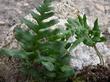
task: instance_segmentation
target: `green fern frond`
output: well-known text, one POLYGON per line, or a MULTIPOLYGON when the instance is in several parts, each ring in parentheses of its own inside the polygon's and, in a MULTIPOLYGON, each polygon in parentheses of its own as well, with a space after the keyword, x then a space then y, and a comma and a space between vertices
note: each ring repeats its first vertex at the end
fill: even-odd
POLYGON ((33 18, 36 22, 33 23, 33 22, 25 18, 22 19, 22 22, 26 25, 28 29, 18 28, 15 29, 15 37, 16 39, 19 43, 21 45, 20 50, 14 49, 0 49, 0 54, 2 54, 8 56, 20 58, 22 61, 22 71, 27 75, 25 76, 30 76, 31 79, 35 80, 35 82, 65 82, 74 72, 70 65, 69 66, 70 61, 70 57, 67 49, 70 47, 67 45, 68 38, 71 36, 70 29, 68 29, 65 31, 63 30, 62 32, 61 30, 57 28, 55 29, 51 29, 51 27, 55 25, 58 21, 58 20, 50 18, 54 15, 53 8, 51 5, 52 0, 44 0, 44 1, 40 6, 36 8, 36 11, 38 11, 38 13, 32 12, 31 14, 33 18))

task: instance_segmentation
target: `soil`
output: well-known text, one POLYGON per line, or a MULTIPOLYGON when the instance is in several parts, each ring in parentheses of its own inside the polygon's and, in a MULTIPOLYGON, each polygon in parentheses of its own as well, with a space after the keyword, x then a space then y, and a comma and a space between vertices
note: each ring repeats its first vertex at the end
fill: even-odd
POLYGON ((110 67, 106 67, 101 65, 96 65, 98 66, 87 66, 82 69, 83 70, 78 71, 77 75, 76 76, 73 80, 73 82, 110 82, 110 67))

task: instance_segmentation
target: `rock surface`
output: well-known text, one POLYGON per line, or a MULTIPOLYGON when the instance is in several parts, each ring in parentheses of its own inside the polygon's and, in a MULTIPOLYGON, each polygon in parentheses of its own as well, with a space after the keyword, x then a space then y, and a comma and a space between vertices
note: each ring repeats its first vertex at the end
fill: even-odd
MULTIPOLYGON (((107 38, 107 43, 105 44, 106 43, 101 43, 97 44, 97 47, 103 56, 106 64, 110 63, 110 46, 109 48, 110 42, 110 36, 109 32, 110 28, 109 26, 110 18, 109 13, 110 15, 110 8, 109 4, 110 6, 110 1, 104 0, 98 0, 100 1, 94 0, 82 0, 84 1, 80 0, 60 0, 59 2, 54 4, 56 13, 56 16, 60 18, 60 20, 64 20, 64 21, 61 21, 61 25, 63 25, 65 22, 65 18, 66 20, 68 17, 72 17, 75 18, 78 14, 83 15, 81 14, 86 14, 88 18, 88 24, 92 26, 93 26, 94 19, 95 20, 98 16, 99 20, 100 28, 102 32, 107 32, 108 34, 107 36, 105 33, 105 35, 107 38)), ((99 60, 94 49, 92 48, 90 48, 82 44, 81 44, 75 48, 71 53, 71 54, 74 58, 72 59, 72 63, 71 61, 72 66, 79 68, 79 69, 86 65, 97 64, 99 63, 99 60)))
POLYGON ((7 35, 6 35, 8 31, 11 27, 17 23, 21 22, 20 21, 20 17, 21 18, 30 13, 31 9, 36 8, 34 7, 38 6, 39 2, 40 4, 42 0, 0 0, 0 44, 2 42, 7 35))

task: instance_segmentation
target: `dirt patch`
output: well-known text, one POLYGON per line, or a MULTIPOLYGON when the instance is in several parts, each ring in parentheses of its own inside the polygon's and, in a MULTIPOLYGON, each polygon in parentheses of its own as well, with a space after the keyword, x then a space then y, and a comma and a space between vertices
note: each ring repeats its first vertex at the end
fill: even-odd
POLYGON ((95 66, 89 66, 85 67, 81 70, 79 72, 76 76, 76 79, 74 79, 74 82, 106 82, 110 82, 110 67, 106 67, 99 65, 95 66), (79 80, 80 81, 78 81, 78 80, 79 80))

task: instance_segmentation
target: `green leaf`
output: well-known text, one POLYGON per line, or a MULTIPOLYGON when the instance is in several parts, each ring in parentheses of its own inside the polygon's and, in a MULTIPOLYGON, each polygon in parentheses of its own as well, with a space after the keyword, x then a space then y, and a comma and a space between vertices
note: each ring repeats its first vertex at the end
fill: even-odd
POLYGON ((8 56, 10 56, 18 58, 23 58, 23 59, 27 58, 28 55, 32 54, 32 52, 26 52, 23 50, 11 49, 0 49, 0 54, 8 56))
POLYGON ((54 20, 51 20, 47 22, 40 22, 38 27, 41 29, 45 29, 43 30, 47 29, 46 30, 50 27, 58 23, 58 21, 53 19, 54 20))
POLYGON ((102 42, 106 41, 106 38, 104 37, 95 37, 94 36, 93 41, 98 42, 102 42))
POLYGON ((68 49, 71 45, 71 43, 67 43, 65 48, 68 49))
POLYGON ((83 18, 79 15, 78 14, 78 18, 81 25, 83 26, 84 22, 83 23, 83 18))
POLYGON ((41 20, 42 16, 34 12, 31 12, 32 17, 38 22, 38 25, 42 20, 42 18, 41 20))
POLYGON ((50 11, 52 12, 48 12, 42 15, 42 16, 34 12, 31 13, 32 17, 39 23, 48 18, 54 15, 54 12, 50 11))
POLYGON ((68 28, 65 29, 68 30, 72 28, 72 26, 68 23, 67 23, 64 25, 68 28))
POLYGON ((86 15, 83 16, 84 28, 89 29, 87 22, 87 20, 86 15))
POLYGON ((66 72, 72 70, 72 68, 70 66, 66 65, 65 65, 61 67, 62 72, 66 72))
POLYGON ((108 40, 104 37, 100 37, 100 42, 103 42, 108 40))
POLYGON ((88 46, 92 46, 95 45, 95 41, 92 40, 94 39, 88 38, 86 37, 83 42, 84 44, 88 46))
POLYGON ((73 49, 79 44, 83 41, 83 38, 82 38, 75 40, 72 44, 71 49, 73 49))
POLYGON ((92 30, 93 32, 94 37, 100 37, 100 31, 98 23, 98 19, 96 19, 94 23, 94 26, 92 30))
POLYGON ((54 63, 48 62, 42 62, 42 65, 46 67, 45 68, 49 71, 54 71, 55 69, 54 65, 52 64, 54 63))
POLYGON ((56 77, 56 73, 50 72, 51 73, 46 73, 46 74, 49 78, 52 77, 50 78, 55 78, 56 77))
POLYGON ((70 26, 74 28, 80 26, 80 23, 78 23, 78 21, 74 19, 71 18, 68 18, 68 20, 67 21, 68 23, 67 24, 69 24, 69 25, 66 25, 70 27, 70 26), (69 25, 71 25, 69 26, 69 25))
POLYGON ((44 23, 45 27, 50 27, 58 23, 58 20, 52 19, 54 20, 49 20, 51 21, 47 22, 44 23))
POLYGON ((65 44, 64 42, 55 41, 53 42, 49 42, 45 43, 40 46, 40 49, 46 53, 48 53, 48 56, 50 54, 52 56, 57 56, 61 54, 64 54, 65 52, 65 46, 64 48, 65 44))
POLYGON ((31 42, 34 38, 35 35, 34 35, 28 31, 24 31, 20 28, 16 28, 15 31, 15 35, 16 39, 20 41, 23 40, 31 42))
POLYGON ((46 19, 54 15, 54 13, 55 12, 51 11, 46 13, 42 16, 42 20, 46 19))
MULTIPOLYGON (((36 8, 36 9, 41 15, 45 13, 43 8, 42 7, 46 5, 43 4, 36 8)), ((45 6, 45 8, 46 8, 46 7, 45 6)))
POLYGON ((66 65, 69 65, 70 63, 70 59, 72 59, 72 56, 69 54, 64 55, 61 59, 64 59, 60 61, 62 62, 62 63, 66 65))
POLYGON ((54 9, 52 8, 54 7, 50 7, 49 4, 42 4, 42 5, 36 8, 38 12, 42 15, 46 13, 44 12, 48 12, 54 9))
POLYGON ((15 31, 15 37, 20 43, 23 49, 30 51, 34 49, 35 45, 35 35, 33 34, 29 31, 24 31, 20 28, 16 28, 15 31))
POLYGON ((51 62, 53 63, 57 60, 55 58, 49 57, 41 56, 41 60, 47 62, 51 62))
POLYGON ((60 34, 60 30, 58 29, 50 30, 52 29, 46 29, 48 30, 44 29, 41 31, 40 29, 38 36, 40 38, 44 38, 44 37, 50 40, 51 41, 55 41, 59 39, 60 37, 59 32, 60 34))
POLYGON ((29 28, 35 32, 38 31, 39 27, 38 29, 38 25, 35 24, 31 22, 31 21, 24 18, 21 20, 21 21, 26 24, 29 28))
POLYGON ((65 76, 67 76, 65 77, 70 76, 74 74, 74 69, 71 69, 73 68, 67 65, 65 65, 61 67, 61 71, 65 73, 64 77, 65 76))

